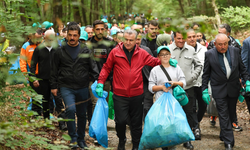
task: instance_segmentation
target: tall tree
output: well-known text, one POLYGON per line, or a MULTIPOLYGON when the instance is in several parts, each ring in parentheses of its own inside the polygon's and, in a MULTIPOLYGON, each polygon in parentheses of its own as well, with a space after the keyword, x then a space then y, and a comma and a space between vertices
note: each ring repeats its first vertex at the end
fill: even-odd
POLYGON ((182 14, 184 14, 184 9, 182 4, 182 0, 178 0, 179 4, 182 14))
POLYGON ((80 1, 83 3, 81 3, 82 7, 83 20, 83 24, 86 24, 84 25, 88 24, 87 19, 87 17, 86 12, 87 14, 85 6, 87 3, 85 5, 85 0, 80 1))

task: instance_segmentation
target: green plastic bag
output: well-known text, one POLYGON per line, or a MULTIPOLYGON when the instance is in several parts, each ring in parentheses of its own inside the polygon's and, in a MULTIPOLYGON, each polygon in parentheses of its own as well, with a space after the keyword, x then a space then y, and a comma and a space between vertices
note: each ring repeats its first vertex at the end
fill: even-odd
POLYGON ((188 102, 189 100, 188 99, 185 91, 181 86, 177 85, 173 90, 173 95, 177 101, 182 105, 180 106, 185 106, 188 102))
POLYGON ((238 100, 242 103, 244 100, 245 99, 243 95, 242 97, 242 94, 245 95, 244 92, 245 94, 245 89, 243 88, 241 88, 239 98, 238 96, 238 100))
POLYGON ((109 112, 108 115, 109 113, 108 117, 113 120, 114 120, 114 109, 113 96, 113 92, 110 91, 109 94, 109 101, 108 102, 109 112))

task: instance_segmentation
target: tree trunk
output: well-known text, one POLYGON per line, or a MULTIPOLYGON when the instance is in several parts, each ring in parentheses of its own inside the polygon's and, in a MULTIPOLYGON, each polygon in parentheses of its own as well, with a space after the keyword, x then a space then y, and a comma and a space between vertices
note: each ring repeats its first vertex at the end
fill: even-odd
MULTIPOLYGON (((21 4, 20 8, 19 6, 20 12, 21 13, 25 14, 25 8, 23 6, 23 2, 20 2, 20 6, 21 4)), ((21 18, 21 20, 24 25, 27 25, 26 20, 26 19, 23 15, 19 17, 21 18)))
POLYGON ((120 8, 119 15, 120 13, 122 16, 123 12, 122 14, 123 10, 123 6, 122 2, 123 4, 122 0, 120 0, 120 8))
POLYGON ((82 0, 82 10, 83 18, 83 22, 86 26, 88 24, 87 19, 86 11, 85 7, 85 3, 83 2, 86 0, 82 0))
MULTIPOLYGON (((74 17, 74 21, 78 23, 79 22, 81 22, 81 19, 78 5, 74 4, 73 7, 73 13, 74 11, 73 15, 74 17)), ((73 1, 76 2, 77 2, 77 0, 73 1)))
POLYGON ((228 7, 231 6, 232 6, 232 0, 227 0, 228 2, 228 7))
POLYGON ((181 11, 184 16, 184 9, 182 4, 182 0, 178 0, 181 11))
MULTIPOLYGON (((91 25, 93 22, 92 15, 91 11, 89 14, 89 19, 91 25)), ((90 0, 90 10, 92 10, 93 0, 90 0)))
POLYGON ((215 17, 217 21, 217 22, 218 27, 221 23, 220 16, 219 15, 218 8, 216 4, 215 0, 212 0, 212 5, 214 8, 215 17))
POLYGON ((250 7, 250 1, 249 0, 245 0, 247 6, 250 7))
POLYGON ((204 0, 202 2, 201 0, 201 5, 200 10, 201 8, 201 14, 205 15, 206 13, 205 5, 207 5, 205 3, 207 2, 204 0))

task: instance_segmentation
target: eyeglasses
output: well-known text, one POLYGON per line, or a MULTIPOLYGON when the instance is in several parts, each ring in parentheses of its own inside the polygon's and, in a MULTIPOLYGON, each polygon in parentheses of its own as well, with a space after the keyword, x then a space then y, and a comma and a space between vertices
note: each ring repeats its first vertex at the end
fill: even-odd
POLYGON ((161 54, 158 56, 162 57, 166 57, 170 55, 171 54, 161 54))

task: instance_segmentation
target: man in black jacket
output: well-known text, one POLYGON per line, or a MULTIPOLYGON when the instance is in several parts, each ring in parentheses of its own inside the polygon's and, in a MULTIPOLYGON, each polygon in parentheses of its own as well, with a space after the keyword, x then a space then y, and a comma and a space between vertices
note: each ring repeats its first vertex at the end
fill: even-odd
MULTIPOLYGON (((63 103, 62 105, 62 100, 61 95, 59 92, 58 95, 53 97, 51 94, 51 90, 49 81, 50 77, 50 71, 52 59, 56 49, 55 49, 57 45, 55 39, 55 32, 51 30, 47 30, 44 35, 44 43, 40 44, 34 51, 32 58, 31 65, 31 69, 32 76, 35 76, 35 75, 36 67, 38 63, 38 73, 36 76, 42 80, 37 80, 33 82, 34 87, 38 88, 38 93, 43 95, 43 112, 44 118, 49 118, 49 112, 47 111, 49 103, 49 100, 53 104, 52 100, 55 99, 56 109, 55 109, 59 115, 57 116, 64 118, 65 116, 65 112, 63 111, 64 107, 63 103)), ((59 122, 60 129, 65 129, 66 127, 64 120, 59 122)))
MULTIPOLYGON (((144 95, 144 99, 143 104, 144 102, 143 109, 143 122, 149 110, 153 104, 153 94, 148 90, 148 86, 149 82, 148 80, 152 67, 148 66, 144 66, 142 70, 143 82, 144 95)), ((136 44, 141 48, 148 52, 152 57, 153 55, 153 54, 149 48, 143 45, 141 45, 141 41, 142 35, 141 33, 137 31, 138 35, 137 34, 136 44)))
POLYGON ((79 42, 80 32, 80 27, 75 24, 68 26, 68 30, 67 35, 68 42, 57 50, 54 55, 53 60, 51 71, 51 91, 56 97, 57 93, 57 89, 59 88, 64 102, 66 106, 66 115, 68 119, 75 119, 75 112, 77 116, 77 131, 75 121, 67 121, 68 133, 71 138, 71 147, 77 147, 77 143, 80 148, 86 148, 87 146, 84 140, 85 135, 86 121, 86 113, 89 95, 88 90, 89 82, 89 78, 91 74, 95 80, 98 78, 98 69, 95 61, 92 60, 90 50, 83 44, 79 42))
POLYGON ((43 114, 44 118, 48 118, 49 120, 49 104, 51 92, 50 91, 50 85, 49 81, 50 77, 50 66, 52 58, 53 53, 55 52, 55 48, 52 47, 52 45, 51 40, 52 42, 54 37, 55 39, 55 32, 51 30, 47 30, 45 33, 45 38, 44 36, 45 42, 39 45, 34 51, 31 62, 31 66, 30 70, 33 75, 31 76, 35 76, 36 66, 37 67, 38 65, 38 73, 35 77, 39 78, 43 80, 37 80, 33 82, 34 87, 38 88, 39 90, 37 91, 38 93, 43 95, 43 100, 42 104, 43 108, 43 114))
POLYGON ((141 43, 141 45, 149 47, 151 51, 154 55, 154 57, 157 57, 157 54, 153 52, 158 48, 158 45, 156 43, 157 36, 157 32, 159 28, 158 25, 159 25, 157 21, 155 20, 151 20, 148 25, 149 26, 148 29, 148 33, 147 33, 145 38, 142 38, 141 43))
MULTIPOLYGON (((97 20, 93 22, 93 32, 96 34, 90 39, 91 45, 92 46, 90 46, 95 60, 98 68, 99 73, 100 72, 104 63, 105 63, 108 57, 108 55, 113 48, 114 42, 113 42, 104 36, 105 34, 105 24, 104 22, 100 20, 97 20)), ((111 82, 110 84, 110 82, 112 75, 110 75, 104 85, 104 90, 108 92, 109 94, 111 82)), ((93 96, 91 89, 90 92, 93 105, 93 110, 94 110, 97 100, 97 98, 93 96)), ((108 103, 108 98, 110 96, 107 96, 106 100, 107 100, 108 103)), ((93 80, 89 83, 92 84, 93 80)))
MULTIPOLYGON (((230 46, 235 47, 240 49, 240 52, 242 48, 235 39, 231 36, 230 35, 231 31, 231 27, 227 24, 222 24, 219 26, 218 33, 222 33, 227 35, 229 39, 228 44, 230 46)), ((209 44, 207 48, 208 50, 214 48, 215 46, 214 44, 215 40, 216 39, 212 40, 209 44)))

